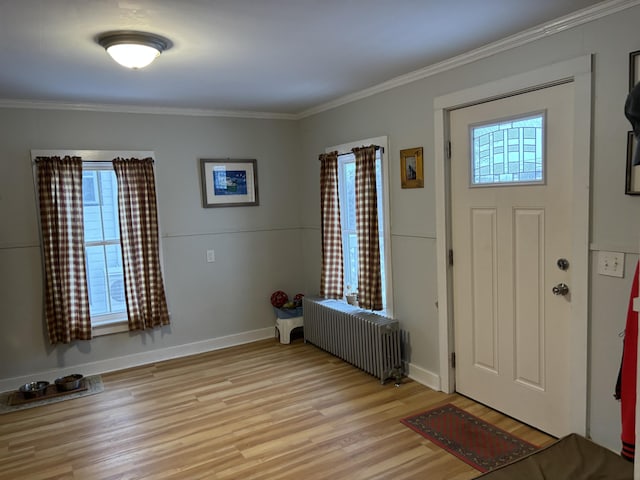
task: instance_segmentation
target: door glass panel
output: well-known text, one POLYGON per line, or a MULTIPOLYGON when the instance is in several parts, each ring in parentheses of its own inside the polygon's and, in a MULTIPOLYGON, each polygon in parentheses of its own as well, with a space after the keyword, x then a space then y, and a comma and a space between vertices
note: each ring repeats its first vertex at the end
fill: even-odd
POLYGON ((544 112, 520 117, 480 124, 470 125, 471 149, 471 186, 487 186, 507 184, 531 184, 544 183, 545 179, 544 174, 544 112))

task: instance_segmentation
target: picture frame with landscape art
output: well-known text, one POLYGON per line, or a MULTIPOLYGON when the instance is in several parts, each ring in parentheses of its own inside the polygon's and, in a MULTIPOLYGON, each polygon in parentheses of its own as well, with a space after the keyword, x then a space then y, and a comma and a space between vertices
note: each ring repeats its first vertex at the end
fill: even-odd
POLYGON ((400 151, 401 175, 401 188, 424 188, 423 159, 423 147, 418 147, 416 148, 404 149, 400 151))
POLYGON ((259 206, 257 172, 257 161, 253 159, 200 159, 202 204, 203 208, 247 206, 259 206))
POLYGON ((626 171, 626 175, 625 194, 630 195, 640 195, 640 165, 633 166, 633 161, 635 152, 638 147, 638 143, 632 130, 627 133, 627 148, 626 171))

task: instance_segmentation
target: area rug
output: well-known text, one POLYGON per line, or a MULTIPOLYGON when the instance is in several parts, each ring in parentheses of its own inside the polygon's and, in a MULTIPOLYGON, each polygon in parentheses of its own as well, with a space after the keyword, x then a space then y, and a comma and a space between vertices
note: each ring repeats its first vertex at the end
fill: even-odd
POLYGON ((37 400, 15 405, 10 405, 10 398, 17 392, 13 391, 0 393, 0 414, 8 413, 12 412, 60 402, 99 393, 105 389, 100 375, 84 376, 84 385, 86 388, 80 391, 71 392, 68 394, 37 400))
POLYGON ((402 419, 402 423, 450 453, 456 456, 481 472, 486 472, 530 454, 539 448, 502 430, 451 404, 448 404, 402 419))

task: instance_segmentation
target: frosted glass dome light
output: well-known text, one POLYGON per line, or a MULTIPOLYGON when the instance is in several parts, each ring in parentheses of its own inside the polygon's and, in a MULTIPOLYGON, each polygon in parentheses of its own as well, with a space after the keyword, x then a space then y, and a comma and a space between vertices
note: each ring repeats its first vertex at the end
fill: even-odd
POLYGON ((125 67, 132 69, 140 69, 146 67, 151 63, 165 50, 169 48, 171 44, 169 40, 154 34, 138 32, 121 31, 123 32, 109 32, 100 36, 97 41, 108 53, 116 62, 125 67))

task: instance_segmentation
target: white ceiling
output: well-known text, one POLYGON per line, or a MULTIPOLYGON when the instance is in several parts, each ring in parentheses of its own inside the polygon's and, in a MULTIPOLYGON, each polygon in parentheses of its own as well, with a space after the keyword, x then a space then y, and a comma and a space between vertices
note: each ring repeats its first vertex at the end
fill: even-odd
POLYGON ((315 0, 0 0, 0 100, 15 102, 58 102, 75 105, 89 104, 255 112, 296 115, 508 37, 538 26, 550 27, 553 20, 579 12, 581 18, 626 2, 619 0, 315 0), (149 67, 139 71, 128 70, 114 63, 94 40, 99 33, 118 29, 149 31, 169 38, 174 44, 149 67))

